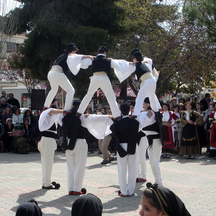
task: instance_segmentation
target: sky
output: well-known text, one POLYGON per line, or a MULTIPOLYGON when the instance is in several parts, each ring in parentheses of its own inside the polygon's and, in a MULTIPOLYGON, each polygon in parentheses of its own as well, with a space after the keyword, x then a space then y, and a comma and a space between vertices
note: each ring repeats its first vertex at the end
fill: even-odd
POLYGON ((14 0, 0 0, 0 15, 3 16, 9 12, 9 11, 14 9, 16 7, 20 6, 20 2, 18 2, 14 0))

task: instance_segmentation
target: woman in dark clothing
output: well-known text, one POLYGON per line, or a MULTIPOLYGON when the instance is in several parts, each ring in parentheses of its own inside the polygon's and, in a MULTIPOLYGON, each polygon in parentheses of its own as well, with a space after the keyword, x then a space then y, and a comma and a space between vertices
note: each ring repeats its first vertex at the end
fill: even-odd
POLYGON ((35 134, 33 128, 29 123, 29 122, 28 118, 25 118, 24 121, 24 128, 25 132, 24 136, 27 140, 29 144, 31 152, 32 151, 36 151, 37 148, 35 140, 35 134))
POLYGON ((9 117, 6 121, 6 125, 4 127, 4 133, 3 140, 5 147, 6 152, 10 152, 11 150, 12 134, 13 126, 11 117, 10 119, 9 117))
POLYGON ((3 112, 1 116, 1 121, 3 125, 6 125, 6 121, 8 118, 12 118, 12 110, 8 107, 6 107, 3 112))
POLYGON ((16 212, 16 216, 42 216, 42 212, 36 201, 32 199, 33 200, 31 200, 26 203, 19 205, 19 206, 16 212))
MULTIPOLYGON (((36 120, 35 117, 30 110, 26 110, 24 113, 24 115, 23 119, 26 119, 27 118, 29 122, 29 126, 30 125, 35 129, 36 124, 36 120)), ((24 124, 24 121, 23 122, 24 124)))
POLYGON ((102 216, 103 205, 102 204, 101 200, 96 196, 92 194, 88 194, 83 196, 82 196, 76 200, 74 202, 72 206, 71 215, 74 216, 102 216))
MULTIPOLYGON (((200 145, 200 149, 202 149, 202 147, 207 146, 206 133, 206 132, 204 128, 204 124, 202 121, 202 124, 197 124, 196 127, 197 125, 197 129, 200 145)), ((196 103, 196 111, 199 113, 204 117, 205 113, 202 108, 202 104, 200 103, 196 103)))
POLYGON ((181 142, 180 147, 179 154, 182 155, 187 155, 187 159, 194 159, 194 154, 199 154, 200 152, 200 147, 199 138, 198 136, 196 124, 202 124, 203 118, 203 116, 197 112, 193 110, 192 111, 192 106, 190 102, 186 102, 186 111, 182 111, 181 114, 181 122, 183 127, 182 130, 181 142))
POLYGON ((162 186, 158 186, 157 184, 152 185, 151 183, 147 183, 146 185, 147 187, 148 188, 143 191, 141 202, 141 207, 140 214, 142 216, 148 215, 161 216, 191 216, 191 215, 187 210, 184 204, 178 196, 170 190, 169 189, 162 186))

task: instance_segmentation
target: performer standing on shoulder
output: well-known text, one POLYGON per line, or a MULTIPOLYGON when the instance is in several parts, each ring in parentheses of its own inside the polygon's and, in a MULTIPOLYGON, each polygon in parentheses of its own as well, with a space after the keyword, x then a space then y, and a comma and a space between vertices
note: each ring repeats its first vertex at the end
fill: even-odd
POLYGON ((47 110, 50 105, 58 90, 59 86, 67 92, 66 97, 64 111, 63 113, 65 114, 69 113, 72 103, 75 91, 73 87, 68 79, 66 75, 69 70, 75 75, 77 74, 80 68, 86 69, 89 65, 89 63, 93 57, 88 55, 78 55, 75 53, 79 50, 78 49, 74 43, 68 43, 65 48, 64 53, 57 58, 49 72, 47 77, 50 83, 51 89, 47 96, 45 101, 43 110, 47 110), (87 58, 89 59, 89 61, 82 61, 87 58))
POLYGON ((142 54, 140 51, 136 51, 138 52, 133 53, 133 61, 135 65, 134 67, 134 71, 137 77, 137 79, 142 81, 140 85, 140 89, 137 95, 133 116, 138 116, 142 109, 143 102, 146 97, 149 97, 149 99, 152 105, 152 108, 154 112, 158 112, 161 107, 159 102, 155 94, 156 86, 156 80, 158 79, 159 73, 157 72, 152 73, 148 67, 144 64, 142 63, 143 59, 142 54))
POLYGON ((111 68, 115 68, 114 62, 106 57, 108 50, 105 46, 101 46, 98 51, 98 55, 97 56, 92 62, 92 75, 90 78, 90 84, 87 93, 83 99, 77 112, 77 116, 79 116, 85 112, 85 110, 89 103, 93 95, 98 89, 99 88, 101 88, 106 96, 108 102, 110 106, 114 118, 119 117, 120 117, 120 112, 116 101, 116 97, 111 84, 109 77, 111 68))
POLYGON ((136 183, 136 179, 138 166, 137 167, 138 161, 138 146, 136 142, 138 133, 139 123, 134 119, 129 117, 130 104, 126 103, 122 103, 120 106, 120 110, 121 110, 123 116, 121 120, 118 121, 114 120, 114 124, 109 128, 113 131, 113 133, 117 140, 117 160, 118 174, 120 187, 119 196, 127 197, 129 196, 133 196, 134 194, 135 187, 136 183), (127 181, 127 168, 128 166, 128 184, 127 181))

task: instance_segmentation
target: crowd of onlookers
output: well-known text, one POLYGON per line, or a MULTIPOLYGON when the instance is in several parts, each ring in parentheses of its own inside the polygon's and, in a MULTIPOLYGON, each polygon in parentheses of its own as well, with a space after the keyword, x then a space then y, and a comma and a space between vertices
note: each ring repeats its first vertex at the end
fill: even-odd
MULTIPOLYGON (((211 100, 209 93, 205 93, 205 98, 199 101, 197 99, 193 94, 191 97, 181 98, 177 99, 176 97, 173 97, 169 100, 165 102, 160 101, 162 109, 161 112, 165 111, 167 109, 175 113, 181 121, 181 116, 182 111, 187 111, 187 109, 189 113, 192 109, 202 115, 202 121, 199 122, 199 124, 196 124, 196 130, 197 130, 200 152, 202 152, 202 148, 205 147, 207 148, 207 152, 206 152, 208 156, 216 156, 214 152, 209 151, 209 143, 210 139, 211 125, 209 121, 209 117, 212 111, 216 110, 216 103, 211 100), (186 105, 189 104, 189 106, 186 105)), ((174 149, 163 149, 162 157, 167 158, 171 157, 169 153, 179 153, 181 142, 181 136, 183 127, 180 121, 177 125, 174 120, 172 125, 171 123, 172 128, 174 145, 174 149)), ((103 107, 101 104, 96 104, 94 111, 89 105, 86 110, 86 113, 91 114, 103 115, 112 114, 109 106, 107 105, 103 107)), ((89 135, 87 139, 89 146, 89 150, 92 152, 94 148, 98 145, 97 141, 89 135)), ((126 101, 130 104, 130 114, 132 117, 135 104, 135 100, 130 100, 126 101)), ((119 100, 118 102, 119 104, 123 101, 119 100)), ((112 140, 110 145, 112 148, 112 140)))
MULTIPOLYGON (((28 153, 26 152, 22 152, 21 148, 25 149, 25 145, 28 151, 37 151, 37 141, 36 137, 38 134, 37 123, 38 125, 38 116, 34 116, 30 108, 23 113, 20 112, 20 105, 18 100, 14 98, 13 93, 9 94, 9 99, 6 99, 6 93, 4 90, 0 99, 0 113, 1 117, 0 130, 0 152, 11 152, 28 153), (23 145, 19 149, 17 145, 20 143, 23 143, 19 145, 23 145)), ((198 102, 194 95, 190 97, 176 99, 178 98, 173 97, 165 103, 161 102, 162 107, 168 108, 169 111, 173 111, 181 120, 181 114, 183 110, 187 110, 186 104, 189 102, 191 105, 191 109, 196 111, 202 115, 202 122, 196 125, 198 133, 198 137, 200 145, 200 150, 202 150, 202 147, 207 147, 207 156, 215 156, 215 153, 209 151, 209 143, 210 137, 211 125, 209 121, 209 116, 212 111, 216 110, 216 103, 211 100, 210 94, 206 93, 204 98, 198 102), (163 106, 164 103, 167 106, 163 106)), ((178 153, 181 143, 182 124, 181 122, 177 124, 173 124, 172 128, 173 134, 173 139, 175 143, 175 148, 170 150, 163 150, 163 155, 161 156, 169 158, 169 153, 178 153)), ((91 114, 104 115, 102 114, 108 115, 112 114, 110 107, 106 104, 104 107, 100 104, 96 104, 93 111, 92 106, 87 106, 86 113, 91 114)), ((92 152, 99 147, 98 143, 101 142, 96 139, 89 133, 86 139, 89 146, 89 151, 92 152)), ((135 104, 135 100, 129 100, 127 101, 130 105, 130 115, 133 115, 133 111, 135 104)), ((110 146, 114 151, 114 143, 110 142, 110 146)), ((121 104, 122 100, 118 100, 118 103, 121 104)), ((61 129, 59 134, 61 137, 61 129)))
POLYGON ((35 138, 36 134, 37 124, 37 118, 32 114, 31 109, 26 110, 22 114, 20 110, 20 105, 18 100, 14 98, 13 93, 9 94, 9 100, 6 99, 6 93, 7 92, 3 91, 0 101, 0 113, 1 117, 0 130, 0 152, 13 152, 26 153, 30 151, 37 151, 37 146, 35 138))

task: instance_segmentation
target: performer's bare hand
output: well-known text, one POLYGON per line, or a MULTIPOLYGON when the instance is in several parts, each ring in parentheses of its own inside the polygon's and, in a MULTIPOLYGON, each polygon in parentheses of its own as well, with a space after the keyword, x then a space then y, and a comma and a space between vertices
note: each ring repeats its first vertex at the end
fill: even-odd
POLYGON ((158 72, 159 75, 160 73, 160 71, 156 71, 158 72))
POLYGON ((90 114, 84 114, 85 118, 88 118, 90 114))
POLYGON ((113 115, 109 115, 110 120, 111 119, 114 119, 114 116, 113 115))
POLYGON ((188 123, 192 125, 194 125, 194 122, 191 120, 189 120, 188 123))
POLYGON ((107 59, 112 60, 114 58, 109 58, 107 59))
POLYGON ((150 109, 149 111, 148 109, 147 115, 150 119, 151 118, 153 114, 150 109))

